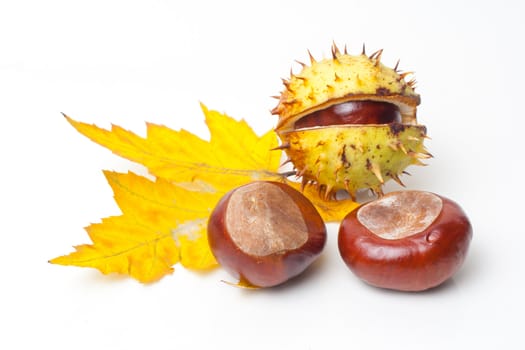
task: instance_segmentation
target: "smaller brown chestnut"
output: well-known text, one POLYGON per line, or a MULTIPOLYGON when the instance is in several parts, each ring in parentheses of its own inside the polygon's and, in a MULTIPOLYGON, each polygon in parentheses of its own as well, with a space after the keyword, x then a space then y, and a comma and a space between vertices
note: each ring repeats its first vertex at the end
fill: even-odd
POLYGON ((459 205, 449 199, 429 192, 419 191, 401 191, 387 194, 381 198, 362 205, 351 212, 343 219, 339 230, 338 243, 340 254, 347 265, 359 278, 372 285, 383 288, 406 291, 422 291, 439 285, 454 275, 464 262, 472 236, 472 227, 467 217, 459 205))
POLYGON ((212 252, 220 265, 241 282, 257 287, 269 287, 278 285, 301 273, 319 256, 326 242, 326 230, 324 222, 314 206, 302 193, 283 183, 264 181, 256 181, 230 191, 221 199, 213 211, 208 222, 208 239, 212 252))

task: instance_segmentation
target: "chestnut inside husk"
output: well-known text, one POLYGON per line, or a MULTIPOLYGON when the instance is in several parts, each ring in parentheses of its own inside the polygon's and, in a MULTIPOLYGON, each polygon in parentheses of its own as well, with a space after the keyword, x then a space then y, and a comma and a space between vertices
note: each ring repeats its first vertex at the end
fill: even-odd
POLYGON ((388 102, 365 100, 363 101, 351 101, 333 105, 324 109, 316 111, 303 117, 295 122, 295 129, 307 128, 309 127, 354 124, 380 124, 401 123, 401 114, 398 106, 388 102))

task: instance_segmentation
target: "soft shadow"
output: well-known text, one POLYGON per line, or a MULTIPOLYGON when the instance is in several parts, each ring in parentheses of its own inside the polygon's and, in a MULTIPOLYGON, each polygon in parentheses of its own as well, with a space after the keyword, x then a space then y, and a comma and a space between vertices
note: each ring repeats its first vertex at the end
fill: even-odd
POLYGON ((89 269, 85 268, 84 274, 79 274, 78 279, 91 288, 98 285, 109 285, 110 283, 115 284, 120 284, 127 283, 132 280, 129 276, 122 274, 112 273, 108 274, 104 274, 97 270, 93 269, 89 269))

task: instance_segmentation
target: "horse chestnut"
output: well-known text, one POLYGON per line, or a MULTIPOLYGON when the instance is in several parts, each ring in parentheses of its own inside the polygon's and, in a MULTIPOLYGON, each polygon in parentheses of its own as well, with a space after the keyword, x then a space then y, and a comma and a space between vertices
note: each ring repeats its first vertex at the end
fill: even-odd
POLYGON ((270 287, 280 284, 301 273, 319 256, 326 242, 326 229, 323 220, 313 205, 302 193, 283 183, 264 181, 257 181, 237 188, 227 193, 219 202, 211 214, 208 224, 208 239, 212 252, 219 263, 237 279, 257 287, 270 287))
POLYGON ((358 207, 344 218, 339 229, 338 243, 340 254, 347 265, 359 278, 372 285, 384 288, 406 291, 420 291, 437 286, 452 276, 461 266, 466 256, 472 236, 472 227, 467 217, 459 205, 451 200, 432 193, 420 191, 402 191, 388 194, 381 198, 358 207))

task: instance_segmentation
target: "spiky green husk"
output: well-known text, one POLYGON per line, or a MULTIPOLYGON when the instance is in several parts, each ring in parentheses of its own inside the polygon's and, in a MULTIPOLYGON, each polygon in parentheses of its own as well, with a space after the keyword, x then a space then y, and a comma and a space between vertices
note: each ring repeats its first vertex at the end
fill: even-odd
POLYGON ((401 184, 399 177, 408 166, 422 164, 420 159, 432 157, 423 146, 423 141, 426 136, 426 127, 419 125, 413 125, 392 124, 390 125, 349 125, 311 128, 287 132, 281 134, 287 155, 292 159, 298 176, 302 176, 303 184, 315 183, 327 197, 339 190, 344 189, 354 198, 357 190, 363 188, 369 188, 377 194, 382 194, 382 185, 391 178, 401 184))
POLYGON ((280 116, 275 130, 282 141, 281 149, 285 150, 296 172, 296 176, 301 177, 304 185, 313 184, 328 196, 344 188, 353 198, 359 189, 368 188, 381 196, 383 183, 392 179, 402 184, 399 177, 409 165, 421 165, 420 159, 432 157, 424 148, 423 140, 426 136, 426 128, 418 124, 416 113, 421 98, 415 91, 415 80, 405 81, 406 76, 411 72, 399 72, 397 63, 393 69, 381 64, 382 49, 369 56, 365 53, 364 46, 361 55, 349 55, 345 49, 342 54, 334 43, 332 47, 332 58, 316 61, 310 53, 310 66, 302 63, 301 73, 291 75, 289 79, 282 80, 285 88, 278 97, 279 103, 271 112, 280 116), (398 106, 401 116, 401 123, 376 125, 326 125, 312 128, 296 129, 296 122, 314 112, 339 104, 353 101, 377 101, 390 103, 398 106))

